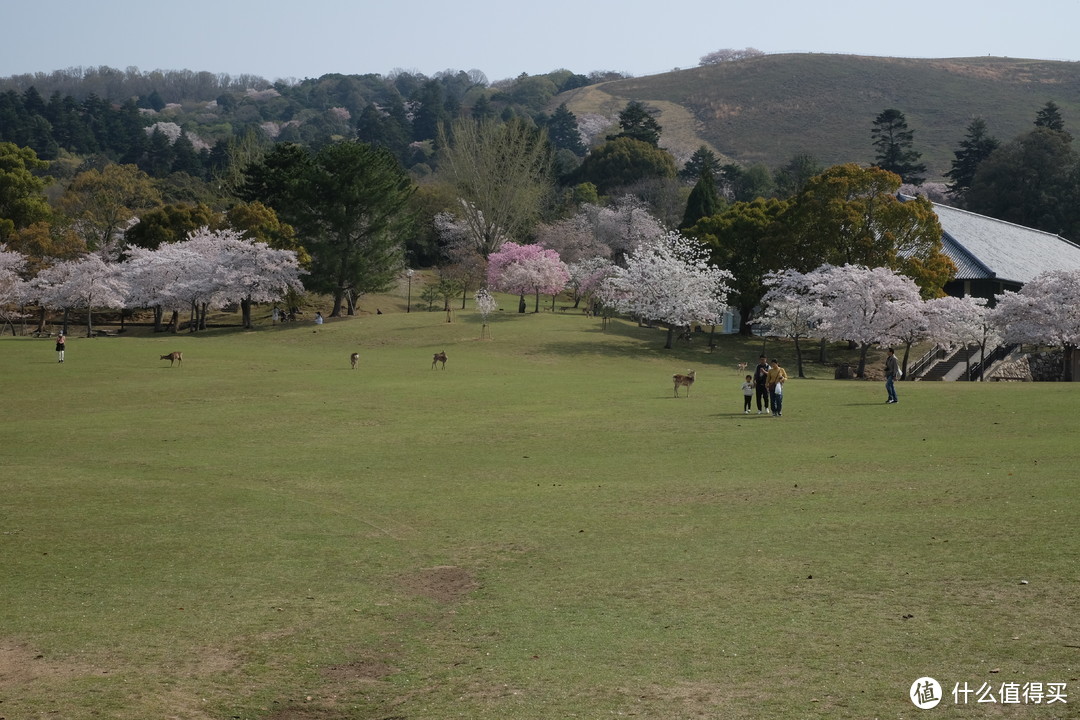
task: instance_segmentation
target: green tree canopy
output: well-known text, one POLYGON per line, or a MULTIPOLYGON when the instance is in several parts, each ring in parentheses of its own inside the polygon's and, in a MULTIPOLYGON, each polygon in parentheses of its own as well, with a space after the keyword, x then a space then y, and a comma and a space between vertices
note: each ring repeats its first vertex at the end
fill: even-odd
POLYGON ((334 302, 331 317, 340 316, 344 305, 350 315, 355 313, 355 301, 360 294, 383 290, 392 282, 403 263, 402 237, 411 220, 407 205, 415 187, 389 150, 351 141, 327 145, 313 155, 293 145, 279 145, 250 170, 243 194, 250 201, 261 201, 273 207, 282 219, 294 226, 312 256, 310 288, 333 294, 334 302))
POLYGON ((993 151, 978 167, 966 196, 967 209, 1000 219, 1054 233, 1065 233, 1076 237, 1077 155, 1071 145, 1071 137, 1066 133, 1043 127, 1038 127, 993 151))
POLYGON ((50 179, 34 174, 48 167, 48 163, 40 159, 32 149, 19 147, 9 142, 0 142, 0 242, 5 242, 19 229, 28 227, 34 223, 46 221, 51 217, 51 210, 43 193, 50 179))
POLYGON ((190 233, 202 227, 214 227, 219 221, 219 214, 205 204, 188 204, 169 204, 144 212, 137 223, 126 230, 124 237, 126 243, 148 249, 155 249, 164 244, 176 243, 186 239, 190 233))
POLYGON ((737 202, 717 214, 701 219, 685 233, 703 242, 710 249, 712 262, 733 274, 732 292, 728 300, 741 312, 740 334, 751 335, 753 314, 765 293, 764 278, 768 272, 779 269, 775 250, 782 232, 779 220, 788 208, 788 201, 758 198, 750 202, 737 202))
POLYGON ((131 219, 161 204, 161 196, 150 177, 134 165, 108 164, 100 170, 91 169, 81 173, 74 178, 58 202, 59 208, 74 221, 88 248, 93 249, 106 247, 122 229, 126 227, 131 219))
POLYGON ((663 178, 674 178, 676 174, 676 163, 670 153, 649 143, 627 137, 617 137, 592 151, 575 174, 574 183, 592 182, 601 194, 608 194, 617 189, 633 185, 644 180, 663 178))
POLYGON ((804 189, 792 202, 782 219, 784 226, 784 241, 777 249, 776 268, 790 268, 805 273, 823 264, 886 267, 910 275, 927 298, 936 296, 955 270, 941 251, 942 230, 931 203, 923 197, 902 201, 897 195, 901 182, 900 176, 877 167, 862 168, 854 164, 833 166, 808 182, 804 189))

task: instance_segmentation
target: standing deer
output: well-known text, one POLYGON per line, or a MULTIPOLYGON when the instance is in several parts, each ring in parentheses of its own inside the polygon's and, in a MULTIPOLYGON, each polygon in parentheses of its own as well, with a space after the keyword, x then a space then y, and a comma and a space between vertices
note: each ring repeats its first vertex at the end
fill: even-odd
POLYGON ((359 357, 359 352, 355 352, 350 355, 351 368, 354 370, 357 368, 359 357))
POLYGON ((687 393, 686 397, 688 397, 690 388, 695 381, 695 371, 688 371, 688 375, 676 374, 673 375, 674 389, 675 397, 679 397, 679 388, 683 386, 687 387, 687 393))
POLYGON ((161 360, 170 359, 170 367, 172 367, 174 363, 178 363, 182 366, 183 357, 182 356, 182 352, 174 351, 168 354, 159 356, 161 360))
POLYGON ((445 370, 445 365, 447 357, 444 351, 434 354, 431 368, 435 370, 436 364, 441 363, 441 368, 445 370))

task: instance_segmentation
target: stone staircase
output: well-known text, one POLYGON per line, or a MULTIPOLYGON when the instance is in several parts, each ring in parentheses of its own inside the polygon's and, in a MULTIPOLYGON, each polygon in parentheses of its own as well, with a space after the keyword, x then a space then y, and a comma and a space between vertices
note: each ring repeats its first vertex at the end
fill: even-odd
POLYGON ((924 381, 955 379, 954 375, 960 374, 963 380, 963 373, 967 366, 968 358, 974 364, 980 351, 978 347, 972 348, 960 348, 947 357, 937 362, 916 379, 924 381))

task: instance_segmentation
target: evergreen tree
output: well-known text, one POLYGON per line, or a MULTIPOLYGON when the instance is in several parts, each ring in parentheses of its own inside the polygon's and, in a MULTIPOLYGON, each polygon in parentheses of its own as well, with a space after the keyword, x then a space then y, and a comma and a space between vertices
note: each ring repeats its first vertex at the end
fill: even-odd
POLYGON ((876 166, 899 175, 904 183, 920 185, 925 181, 926 166, 919 161, 921 154, 913 149, 914 132, 908 129, 906 119, 903 113, 896 109, 886 109, 875 118, 871 133, 873 144, 877 149, 876 166))
POLYGON ((430 80, 421 88, 419 100, 420 105, 414 117, 413 124, 413 139, 418 141, 434 139, 437 135, 439 125, 447 121, 448 117, 445 110, 444 97, 442 86, 435 80, 430 80))
POLYGON ((1048 101, 1036 114, 1036 119, 1034 123, 1036 127, 1043 127, 1054 131, 1061 132, 1065 132, 1064 122, 1058 105, 1052 101, 1048 101))
POLYGON ((144 156, 139 164, 140 169, 153 177, 164 177, 171 171, 174 157, 172 146, 168 137, 159 128, 155 128, 150 136, 144 156))
POLYGON ((694 181, 700 179, 705 172, 712 175, 714 182, 721 172, 721 164, 715 153, 704 145, 697 149, 679 172, 679 177, 688 180, 694 181))
POLYGON ((568 109, 566 103, 562 103, 547 122, 548 136, 549 140, 555 148, 568 150, 579 157, 583 157, 586 153, 586 149, 581 139, 576 116, 568 109))
POLYGON ((203 177, 202 159, 190 139, 185 132, 182 132, 173 145, 173 155, 172 172, 183 172, 195 177, 203 177))
POLYGON ((624 109, 619 113, 619 123, 621 131, 613 136, 608 136, 608 140, 625 137, 647 143, 657 148, 662 128, 641 102, 630 101, 624 109))
POLYGON ((955 197, 963 198, 971 186, 979 166, 1000 144, 997 139, 989 135, 985 121, 977 116, 969 124, 965 138, 961 141, 959 149, 954 152, 955 157, 950 170, 944 175, 952 181, 948 185, 948 192, 955 197))
POLYGON ((686 209, 679 229, 692 228, 701 219, 711 217, 719 212, 721 204, 713 173, 707 169, 704 169, 688 198, 686 209))

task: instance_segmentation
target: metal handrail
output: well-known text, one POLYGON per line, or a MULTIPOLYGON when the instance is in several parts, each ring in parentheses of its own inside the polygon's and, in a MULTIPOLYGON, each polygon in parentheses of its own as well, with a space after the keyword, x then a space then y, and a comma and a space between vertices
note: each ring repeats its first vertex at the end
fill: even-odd
POLYGON ((966 379, 978 378, 982 379, 983 372, 994 363, 1005 358, 1015 350, 1018 346, 1015 344, 999 345, 989 354, 984 354, 981 360, 971 366, 970 373, 966 379))
POLYGON ((947 348, 936 343, 933 348, 928 351, 919 359, 910 365, 907 371, 907 376, 913 379, 916 378, 938 360, 944 359, 947 355, 947 348))

